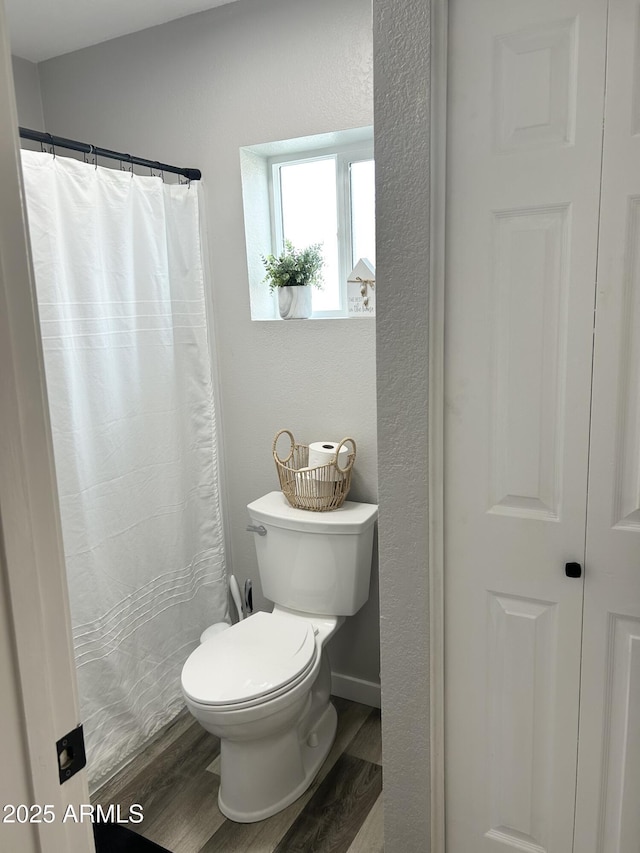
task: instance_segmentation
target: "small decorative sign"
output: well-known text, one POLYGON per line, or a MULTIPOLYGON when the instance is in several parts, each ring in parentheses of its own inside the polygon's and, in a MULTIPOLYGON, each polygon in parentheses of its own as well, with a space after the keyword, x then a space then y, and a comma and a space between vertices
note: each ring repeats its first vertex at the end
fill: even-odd
POLYGON ((347 296, 349 317, 358 317, 375 316, 375 268, 367 258, 360 258, 357 264, 348 277, 347 284, 348 291, 347 296))

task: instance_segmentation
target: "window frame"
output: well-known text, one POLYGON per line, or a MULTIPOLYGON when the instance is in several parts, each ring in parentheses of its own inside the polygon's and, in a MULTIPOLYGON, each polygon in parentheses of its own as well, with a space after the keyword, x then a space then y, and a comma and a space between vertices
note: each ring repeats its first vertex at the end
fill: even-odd
POLYGON ((375 163, 373 143, 360 143, 302 150, 292 153, 268 157, 269 202, 271 225, 272 252, 278 256, 284 248, 282 196, 281 191, 280 170, 283 165, 294 165, 316 161, 333 159, 335 163, 336 177, 336 200, 339 288, 340 307, 335 310, 313 311, 312 319, 348 318, 347 297, 347 278, 354 266, 353 255, 353 232, 351 202, 351 185, 350 168, 352 163, 371 160, 375 163))

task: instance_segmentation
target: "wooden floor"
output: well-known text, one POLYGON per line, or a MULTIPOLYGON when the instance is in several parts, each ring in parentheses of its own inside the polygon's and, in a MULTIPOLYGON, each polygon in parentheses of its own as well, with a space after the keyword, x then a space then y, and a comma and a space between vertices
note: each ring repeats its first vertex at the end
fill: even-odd
POLYGON ((143 823, 128 826, 174 853, 344 853, 383 853, 380 711, 339 698, 333 698, 338 714, 338 729, 334 746, 313 784, 304 795, 282 812, 264 821, 252 824, 238 824, 225 819, 217 807, 219 740, 200 727, 188 714, 182 715, 136 759, 97 792, 92 800, 105 808, 111 804, 120 804, 123 815, 133 803, 142 804, 144 813, 143 823))

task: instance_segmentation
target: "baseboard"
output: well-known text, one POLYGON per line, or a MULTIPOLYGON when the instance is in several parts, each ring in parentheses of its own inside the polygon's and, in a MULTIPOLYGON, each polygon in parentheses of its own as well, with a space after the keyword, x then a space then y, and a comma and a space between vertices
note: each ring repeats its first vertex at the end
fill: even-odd
POLYGON ((381 688, 379 683, 367 681, 351 676, 338 673, 332 672, 331 677, 331 691, 333 695, 373 707, 377 708, 381 708, 381 688))

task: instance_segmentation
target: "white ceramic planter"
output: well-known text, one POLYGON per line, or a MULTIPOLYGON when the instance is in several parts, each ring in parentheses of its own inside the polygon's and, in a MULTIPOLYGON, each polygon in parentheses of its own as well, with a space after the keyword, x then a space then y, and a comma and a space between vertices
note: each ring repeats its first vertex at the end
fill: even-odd
POLYGON ((303 286, 286 286, 278 288, 278 294, 279 312, 282 319, 302 319, 310 317, 312 312, 312 288, 310 284, 303 286))

